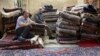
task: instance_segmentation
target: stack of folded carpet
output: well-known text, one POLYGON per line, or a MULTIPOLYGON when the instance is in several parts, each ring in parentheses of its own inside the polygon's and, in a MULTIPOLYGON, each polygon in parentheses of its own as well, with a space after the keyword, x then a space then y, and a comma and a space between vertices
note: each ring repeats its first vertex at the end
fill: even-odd
POLYGON ((35 34, 35 35, 44 36, 45 30, 45 25, 39 24, 36 24, 32 25, 33 27, 31 32, 35 34))
POLYGON ((8 9, 3 8, 1 12, 2 16, 2 20, 1 18, 2 22, 3 27, 2 25, 3 28, 3 31, 6 32, 13 32, 14 31, 17 19, 21 14, 22 13, 22 9, 20 8, 8 9))
POLYGON ((85 40, 83 39, 88 40, 96 40, 96 41, 100 40, 100 18, 99 11, 98 9, 98 13, 94 6, 86 4, 82 4, 84 5, 77 5, 72 8, 71 11, 67 11, 60 13, 61 19, 60 18, 57 22, 57 29, 56 33, 58 37, 57 36, 57 41, 58 39, 59 43, 71 41, 76 39, 81 40, 85 40))
POLYGON ((96 15, 95 15, 88 13, 86 13, 82 15, 82 22, 80 27, 81 31, 80 29, 81 35, 81 39, 83 39, 88 40, 89 38, 89 40, 94 39, 100 40, 98 39, 100 38, 99 31, 100 31, 99 28, 100 30, 99 25, 100 20, 99 17, 96 15))
POLYGON ((56 23, 59 16, 55 13, 57 12, 55 11, 51 12, 47 12, 43 13, 43 15, 44 19, 51 30, 55 31, 56 29, 56 23))
POLYGON ((57 25, 57 29, 56 33, 57 35, 57 39, 59 43, 75 43, 78 41, 76 41, 79 35, 79 31, 81 22, 81 18, 78 16, 70 12, 71 13, 67 12, 62 12, 64 13, 60 13, 61 18, 60 19, 59 21, 58 19, 57 25), (66 42, 66 41, 67 41, 68 42, 66 42))

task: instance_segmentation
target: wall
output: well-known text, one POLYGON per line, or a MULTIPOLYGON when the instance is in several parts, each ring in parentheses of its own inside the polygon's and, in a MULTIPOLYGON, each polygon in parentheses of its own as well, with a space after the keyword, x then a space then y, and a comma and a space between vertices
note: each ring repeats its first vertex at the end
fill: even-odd
POLYGON ((100 0, 85 0, 85 3, 88 3, 93 5, 97 7, 98 8, 100 8, 100 0))
MULTIPOLYGON (((59 10, 63 10, 61 9, 65 6, 72 6, 76 4, 77 4, 77 0, 27 0, 26 3, 27 3, 26 7, 29 12, 34 13, 40 8, 38 7, 43 7, 43 5, 47 4, 51 4, 55 7, 53 8, 56 8, 59 10)), ((25 1, 24 0, 24 2, 25 2, 25 1)))
POLYGON ((97 0, 97 5, 96 3, 98 9, 99 7, 100 9, 100 0, 97 0))
POLYGON ((84 0, 77 0, 77 4, 84 4, 85 3, 84 0))
POLYGON ((14 8, 14 0, 0 0, 0 10, 3 8, 14 8))

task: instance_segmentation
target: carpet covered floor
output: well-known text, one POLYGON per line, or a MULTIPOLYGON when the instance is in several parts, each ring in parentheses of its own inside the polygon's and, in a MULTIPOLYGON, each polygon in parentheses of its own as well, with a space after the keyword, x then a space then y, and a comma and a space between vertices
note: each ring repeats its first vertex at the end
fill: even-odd
POLYGON ((35 49, 21 50, 0 50, 0 56, 100 56, 100 47, 89 47, 85 48, 83 47, 79 47, 67 48, 69 47, 65 48, 61 47, 60 49, 60 47, 58 48, 54 47, 56 48, 49 48, 39 49, 35 49))

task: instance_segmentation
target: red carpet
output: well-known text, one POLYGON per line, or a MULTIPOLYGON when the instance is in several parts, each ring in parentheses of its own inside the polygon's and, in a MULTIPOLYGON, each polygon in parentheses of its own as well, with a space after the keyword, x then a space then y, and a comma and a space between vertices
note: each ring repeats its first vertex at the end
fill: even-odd
POLYGON ((14 35, 10 35, 12 34, 8 35, 4 37, 1 39, 0 40, 0 49, 28 49, 37 48, 41 48, 41 46, 39 45, 33 44, 32 45, 30 41, 20 42, 11 40, 16 36, 14 35))
POLYGON ((99 42, 98 44, 97 41, 91 40, 87 40, 85 41, 81 41, 78 43, 80 47, 93 47, 100 46, 99 42))
MULTIPOLYGON (((4 45, 2 46, 7 45, 12 46, 10 45, 16 46, 17 45, 17 50, 19 48, 21 48, 19 47, 18 46, 19 45, 22 45, 22 46, 21 47, 24 46, 23 47, 27 48, 26 47, 21 44, 23 43, 16 42, 13 42, 12 40, 14 37, 14 35, 7 35, 6 38, 2 38, 3 42, 0 43, 0 45, 4 45)), ((85 41, 81 41, 77 44, 81 47, 95 47, 100 46, 100 44, 97 43, 97 41, 91 40, 87 40, 85 41)), ((29 45, 30 46, 29 49, 30 48, 34 47, 33 48, 35 47, 31 46, 30 45, 32 45, 30 43, 26 42, 25 42, 24 45, 27 44, 26 45, 26 46, 29 45)), ((16 49, 16 48, 15 47, 15 49, 16 49)))

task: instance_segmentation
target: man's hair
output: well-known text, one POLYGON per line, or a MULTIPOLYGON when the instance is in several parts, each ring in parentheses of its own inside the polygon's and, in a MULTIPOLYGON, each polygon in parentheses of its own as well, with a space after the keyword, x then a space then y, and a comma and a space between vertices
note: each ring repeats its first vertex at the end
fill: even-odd
MULTIPOLYGON (((28 11, 22 11, 21 15, 25 15, 23 14, 27 12, 28 11)), ((29 13, 29 14, 30 19, 32 15, 29 13)))
POLYGON ((22 11, 21 15, 25 15, 23 14, 27 12, 26 11, 22 11))

